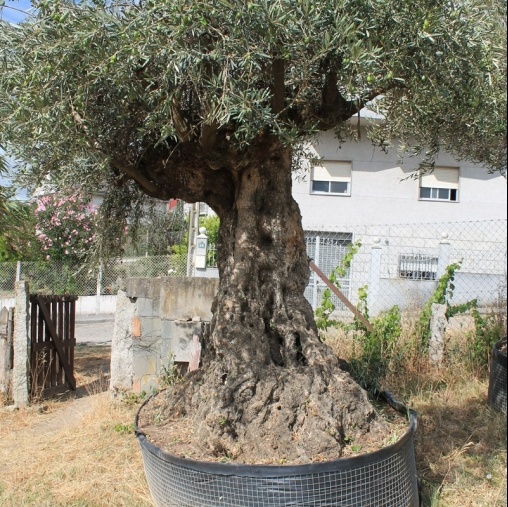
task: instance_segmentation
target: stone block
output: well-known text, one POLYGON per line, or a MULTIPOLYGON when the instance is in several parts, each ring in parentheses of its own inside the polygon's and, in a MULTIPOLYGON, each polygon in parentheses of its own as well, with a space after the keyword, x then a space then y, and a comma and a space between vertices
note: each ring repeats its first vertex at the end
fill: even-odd
POLYGON ((160 315, 162 319, 171 320, 191 319, 198 316, 203 320, 210 320, 212 316, 211 311, 211 306, 218 288, 218 279, 183 277, 161 278, 160 307, 160 315))
POLYGON ((160 290, 161 278, 128 278, 126 281, 126 293, 129 298, 143 298, 155 300, 159 298, 160 290))
POLYGON ((137 308, 137 315, 141 317, 157 317, 159 314, 159 310, 160 302, 158 297, 155 299, 143 297, 138 297, 136 302, 137 308))
POLYGON ((163 363, 168 362, 172 356, 175 362, 190 362, 191 358, 193 336, 196 335, 200 336, 201 332, 201 322, 188 322, 162 321, 162 328, 161 358, 163 363))
POLYGON ((157 352, 153 353, 149 353, 146 351, 141 352, 138 350, 134 353, 133 362, 133 376, 134 380, 139 379, 145 375, 153 375, 158 376, 160 369, 160 363, 161 363, 159 354, 157 352))
POLYGON ((160 340, 161 336, 161 319, 157 317, 158 318, 140 318, 141 326, 141 331, 140 340, 143 342, 151 343, 155 340, 160 340))

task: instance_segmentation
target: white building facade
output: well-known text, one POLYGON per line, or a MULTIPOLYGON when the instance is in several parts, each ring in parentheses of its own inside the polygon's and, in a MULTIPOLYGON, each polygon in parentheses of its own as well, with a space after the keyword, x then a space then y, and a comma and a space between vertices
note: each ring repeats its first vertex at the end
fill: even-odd
MULTIPOLYGON (((322 134, 311 150, 319 162, 303 174, 294 175, 293 194, 300 207, 309 255, 327 276, 342 261, 350 243, 359 241, 361 245, 346 276, 340 281, 341 291, 357 305, 359 288, 366 288, 371 315, 398 305, 402 308, 421 304, 430 297, 439 278, 450 264, 460 262, 461 266, 455 277, 455 288, 451 303, 462 303, 477 298, 480 305, 491 305, 506 298, 506 250, 507 188, 505 176, 498 174, 489 174, 485 168, 466 161, 459 161, 445 153, 440 154, 433 172, 419 177, 417 171, 420 160, 408 157, 401 159, 396 147, 384 151, 374 146, 363 131, 361 141, 339 144, 331 133, 322 134)), ((314 307, 319 306, 325 286, 313 273, 306 294, 314 307)), ((344 308, 337 300, 337 309, 344 308)))
POLYGON ((322 226, 325 219, 328 226, 335 227, 376 224, 395 224, 492 220, 507 219, 507 189, 506 180, 501 174, 489 174, 485 168, 466 161, 458 161, 446 153, 440 154, 434 173, 425 175, 421 178, 415 177, 419 160, 407 158, 401 161, 395 147, 385 152, 373 145, 363 132, 362 141, 351 141, 340 145, 331 133, 324 133, 314 146, 315 154, 323 161, 317 166, 310 169, 303 179, 294 178, 293 194, 301 209, 304 229, 311 230, 318 226, 322 226))

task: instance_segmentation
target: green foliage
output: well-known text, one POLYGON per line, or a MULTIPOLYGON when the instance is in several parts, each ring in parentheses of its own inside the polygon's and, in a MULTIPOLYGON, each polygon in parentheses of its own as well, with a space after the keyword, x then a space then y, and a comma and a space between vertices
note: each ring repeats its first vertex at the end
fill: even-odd
POLYGON ((131 424, 119 423, 114 425, 113 429, 116 433, 123 434, 130 434, 134 433, 134 424, 131 424))
MULTIPOLYGON (((323 291, 321 305, 315 310, 316 322, 318 329, 326 331, 328 328, 337 326, 338 322, 330 317, 336 308, 332 299, 332 291, 328 288, 323 291)), ((350 268, 355 255, 361 247, 361 243, 358 241, 351 243, 348 246, 345 254, 339 265, 333 270, 329 277, 330 281, 340 289, 340 279, 346 277, 347 273, 350 268)))
POLYGON ((154 256, 169 255, 173 250, 173 246, 180 244, 186 233, 188 228, 188 223, 185 216, 183 206, 183 202, 179 201, 175 208, 171 210, 164 209, 153 202, 147 203, 147 208, 136 227, 130 227, 130 237, 124 249, 124 256, 135 256, 139 255, 154 256))
MULTIPOLYGON (((2 198, 0 195, 0 262, 33 259, 41 255, 34 235, 35 225, 34 209, 31 204, 19 201, 14 201, 10 197, 2 203, 2 198)), ((12 192, 10 192, 3 197, 7 195, 11 196, 12 192)))
POLYGON ((181 370, 178 364, 175 362, 173 354, 169 359, 167 365, 163 365, 159 373, 158 380, 158 385, 160 389, 166 389, 174 386, 182 381, 183 377, 181 370))
POLYGON ((461 261, 447 266, 444 274, 439 278, 436 289, 430 299, 423 306, 416 329, 416 334, 424 351, 428 350, 431 335, 430 326, 432 314, 432 304, 447 304, 447 319, 450 311, 450 307, 448 300, 452 298, 455 287, 453 283, 455 276, 455 272, 461 268, 461 261))
POLYGON ((475 331, 468 334, 468 340, 466 353, 470 364, 475 368, 485 369, 489 366, 490 355, 494 344, 502 338, 503 334, 506 335, 506 325, 503 321, 503 315, 499 312, 492 312, 488 314, 482 315, 477 307, 476 300, 471 305, 470 313, 474 320, 475 326, 475 331))
POLYGON ((121 398, 121 402, 130 407, 139 405, 143 402, 144 402, 147 396, 147 395, 146 391, 142 391, 139 393, 129 392, 124 393, 121 398))
POLYGON ((216 245, 218 241, 219 234, 220 220, 217 215, 210 215, 212 216, 200 217, 199 220, 199 227, 205 227, 209 245, 216 245))
MULTIPOLYGON (((356 381, 366 389, 378 389, 382 380, 392 365, 396 366, 401 357, 401 352, 397 348, 397 343, 402 331, 400 308, 396 305, 388 311, 380 313, 376 318, 370 320, 373 330, 369 331, 359 320, 355 318, 355 327, 360 331, 357 335, 354 355, 351 359, 351 374, 356 381)), ((363 287, 359 298, 363 309, 363 315, 368 319, 367 300, 367 287, 363 287)))
POLYGON ((23 263, 23 271, 22 275, 23 279, 30 280, 30 289, 32 293, 43 294, 69 294, 92 295, 96 294, 97 285, 96 278, 89 276, 82 263, 62 260, 53 262, 45 260, 39 260, 31 262, 27 261, 23 263))
POLYGON ((16 252, 12 247, 12 246, 5 236, 0 236, 0 262, 15 261, 19 259, 16 252))
POLYGON ((453 297, 455 272, 461 268, 461 261, 447 266, 446 271, 440 279, 432 296, 423 306, 416 329, 416 334, 422 353, 427 353, 430 339, 430 325, 432 314, 432 303, 445 304, 447 307, 445 316, 447 320, 457 315, 469 313, 473 317, 476 331, 468 333, 468 341, 461 353, 465 355, 470 365, 476 368, 484 368, 488 365, 490 353, 495 342, 499 340, 504 328, 502 316, 494 312, 486 315, 481 314, 478 307, 478 301, 475 299, 459 305, 450 305, 449 300, 453 297))
MULTIPOLYGON (((145 2, 114 0, 110 2, 53 0, 36 3, 38 8, 21 26, 0 21, 0 145, 20 162, 21 178, 34 189, 49 175, 59 188, 78 186, 88 192, 102 188, 117 198, 110 200, 121 212, 131 212, 144 194, 165 199, 172 197, 189 201, 219 202, 225 179, 203 176, 210 169, 239 167, 248 147, 271 136, 289 146, 303 143, 320 131, 332 130, 342 137, 356 135, 349 119, 366 106, 384 114, 386 122, 373 128, 372 137, 384 147, 394 138, 402 139, 408 152, 421 154, 430 164, 440 148, 463 158, 486 163, 491 170, 506 170, 506 110, 505 5, 495 0, 466 0, 458 7, 452 2, 419 1, 286 0, 245 2, 240 0, 145 2)), ((103 238, 119 237, 111 232, 114 225, 123 228, 125 221, 108 207, 103 238)))

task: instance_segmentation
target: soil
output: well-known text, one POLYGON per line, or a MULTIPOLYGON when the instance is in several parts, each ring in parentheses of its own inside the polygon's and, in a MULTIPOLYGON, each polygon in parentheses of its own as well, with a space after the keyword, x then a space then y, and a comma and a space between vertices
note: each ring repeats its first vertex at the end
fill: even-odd
POLYGON ((374 452, 398 441, 408 430, 408 422, 406 418, 383 402, 374 402, 378 416, 384 421, 384 431, 381 437, 380 432, 369 432, 350 437, 345 445, 337 446, 337 451, 335 455, 329 453, 317 454, 310 458, 298 456, 289 457, 281 454, 275 445, 271 454, 255 460, 243 458, 241 451, 238 456, 226 451, 219 452, 215 449, 208 448, 196 434, 194 421, 189 417, 172 417, 168 418, 164 415, 167 411, 167 392, 161 392, 150 399, 140 411, 138 425, 151 443, 173 456, 200 461, 243 464, 272 465, 296 465, 322 462, 340 458, 346 458, 374 452))

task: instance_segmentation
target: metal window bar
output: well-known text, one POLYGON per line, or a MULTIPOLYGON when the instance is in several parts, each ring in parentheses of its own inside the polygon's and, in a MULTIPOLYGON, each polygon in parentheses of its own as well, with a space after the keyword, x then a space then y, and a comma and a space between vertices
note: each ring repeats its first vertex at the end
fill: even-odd
MULTIPOLYGON (((305 238, 308 256, 313 259, 316 265, 328 277, 336 267, 340 265, 346 254, 348 246, 352 242, 353 236, 351 233, 306 232, 305 238)), ((315 310, 321 303, 323 293, 327 287, 312 271, 309 284, 304 294, 315 310)), ((344 277, 339 279, 338 282, 341 292, 347 297, 349 297, 350 287, 350 270, 348 269, 344 277)), ((343 303, 333 294, 332 299, 337 311, 342 311, 346 309, 343 303)))
POLYGON ((216 244, 210 243, 209 242, 207 250, 207 254, 206 267, 209 268, 216 268, 218 267, 217 262, 217 251, 216 244))
POLYGON ((434 256, 423 254, 400 254, 398 262, 399 268, 399 277, 402 278, 414 280, 436 280, 437 276, 438 258, 434 256))

